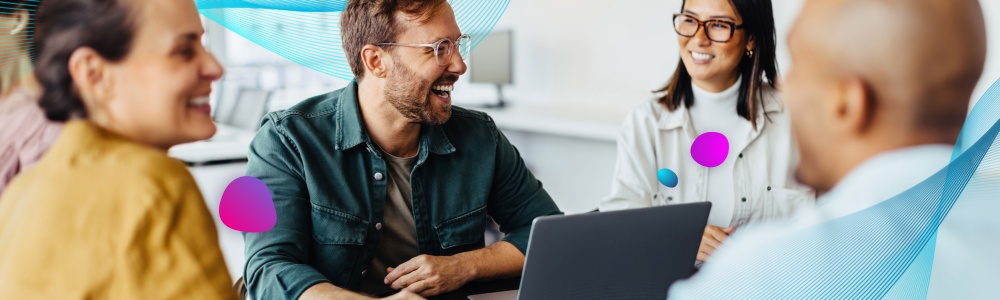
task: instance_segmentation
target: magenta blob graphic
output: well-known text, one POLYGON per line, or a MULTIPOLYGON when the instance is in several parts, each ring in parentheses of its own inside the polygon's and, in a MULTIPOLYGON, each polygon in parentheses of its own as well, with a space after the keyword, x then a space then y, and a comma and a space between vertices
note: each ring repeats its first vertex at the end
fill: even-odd
POLYGON ((706 132, 697 137, 692 144, 691 149, 692 158, 701 165, 709 168, 713 168, 722 164, 728 156, 729 152, 729 144, 728 140, 723 134, 716 132, 706 132))
POLYGON ((224 191, 219 208, 220 218, 226 226, 234 230, 245 232, 264 232, 270 230, 276 223, 277 216, 275 206, 269 188, 259 179, 249 176, 243 176, 232 181, 224 191))

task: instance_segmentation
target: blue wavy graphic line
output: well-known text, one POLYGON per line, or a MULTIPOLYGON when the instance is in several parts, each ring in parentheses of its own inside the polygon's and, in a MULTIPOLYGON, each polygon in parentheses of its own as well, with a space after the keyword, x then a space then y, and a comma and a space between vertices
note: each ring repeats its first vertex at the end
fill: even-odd
POLYGON ((980 98, 977 102, 964 123, 959 137, 956 143, 952 157, 953 161, 959 155, 966 151, 969 147, 983 136, 993 123, 1000 119, 1000 80, 996 80, 980 98))
POLYGON ((199 9, 245 8, 264 9, 283 10, 305 12, 342 12, 346 7, 348 0, 282 0, 278 1, 274 0, 195 0, 196 4, 199 9))
MULTIPOLYGON (((291 61, 322 73, 346 80, 354 79, 344 54, 340 32, 340 15, 346 6, 347 0, 195 0, 202 15, 241 36, 291 61)), ((472 36, 472 49, 478 45, 494 27, 508 7, 510 0, 453 0, 449 2, 455 13, 456 20, 461 31, 472 36)))
MULTIPOLYGON (((915 248, 904 254, 904 263, 908 258, 913 257, 908 266, 897 266, 893 271, 898 272, 902 270, 908 271, 909 276, 899 276, 885 297, 897 299, 927 298, 937 239, 937 232, 941 224, 962 195, 979 187, 968 188, 975 174, 991 173, 999 169, 993 163, 997 161, 996 157, 1000 151, 997 138, 1000 127, 1000 80, 996 80, 978 102, 967 118, 953 151, 951 164, 947 167, 948 173, 940 200, 927 225, 915 243, 915 248), (921 244, 923 249, 915 251, 921 244)), ((966 201, 973 201, 967 197, 966 201)))

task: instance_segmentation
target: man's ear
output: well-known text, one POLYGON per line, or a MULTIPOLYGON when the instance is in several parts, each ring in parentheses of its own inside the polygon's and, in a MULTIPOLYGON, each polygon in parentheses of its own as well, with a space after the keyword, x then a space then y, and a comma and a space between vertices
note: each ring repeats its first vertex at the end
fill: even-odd
POLYGON ((366 71, 366 75, 370 75, 379 78, 385 78, 388 73, 387 65, 389 64, 391 59, 387 53, 383 48, 370 44, 362 47, 361 54, 362 62, 366 71))
POLYGON ((110 71, 110 64, 92 48, 86 47, 82 47, 73 51, 68 62, 68 71, 84 103, 89 108, 97 106, 106 105, 100 101, 110 101, 113 88, 113 80, 110 71))
POLYGON ((874 96, 874 92, 869 84, 861 78, 857 77, 851 77, 840 80, 838 87, 838 94, 836 108, 836 118, 840 124, 844 124, 844 129, 855 134, 862 134, 871 129, 875 114, 877 102, 874 96))
POLYGON ((15 12, 14 21, 14 28, 10 32, 11 35, 16 35, 24 31, 28 27, 30 20, 30 16, 28 11, 24 10, 19 10, 15 12))

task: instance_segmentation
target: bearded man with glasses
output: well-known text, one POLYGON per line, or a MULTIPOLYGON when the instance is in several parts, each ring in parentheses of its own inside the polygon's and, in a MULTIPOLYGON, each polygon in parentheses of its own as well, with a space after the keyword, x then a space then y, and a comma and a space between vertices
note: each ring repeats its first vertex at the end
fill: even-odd
POLYGON ((245 233, 247 262, 244 275, 249 292, 257 299, 360 299, 391 294, 393 299, 410 299, 450 292, 473 280, 515 277, 521 273, 531 222, 538 216, 562 214, 551 198, 527 168, 518 153, 488 115, 450 105, 454 84, 467 68, 462 56, 469 52, 470 38, 460 32, 451 6, 443 0, 351 0, 340 18, 344 50, 356 79, 343 89, 308 99, 288 109, 268 114, 250 147, 248 173, 269 186, 279 218, 273 229, 260 233, 245 233), (483 235, 491 217, 506 234, 501 242, 485 247, 483 235))

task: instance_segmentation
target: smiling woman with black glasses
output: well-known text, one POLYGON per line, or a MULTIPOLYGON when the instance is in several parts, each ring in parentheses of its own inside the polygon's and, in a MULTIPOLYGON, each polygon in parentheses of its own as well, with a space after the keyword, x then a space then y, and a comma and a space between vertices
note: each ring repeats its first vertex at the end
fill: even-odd
POLYGON ((765 219, 787 217, 799 208, 813 204, 814 193, 796 183, 793 171, 798 158, 790 132, 789 122, 775 88, 779 74, 775 56, 775 29, 771 0, 688 0, 683 2, 680 12, 673 15, 673 30, 677 35, 680 59, 672 77, 657 93, 657 98, 642 104, 630 113, 622 127, 618 141, 618 156, 610 196, 600 205, 602 211, 696 202, 711 201, 713 205, 697 258, 704 262, 724 240, 741 226, 765 219), (727 155, 720 165, 708 167, 695 161, 691 152, 695 139, 708 132, 722 133, 728 143, 727 155), (658 184, 657 173, 662 167, 674 171, 679 179, 676 188, 658 184))

